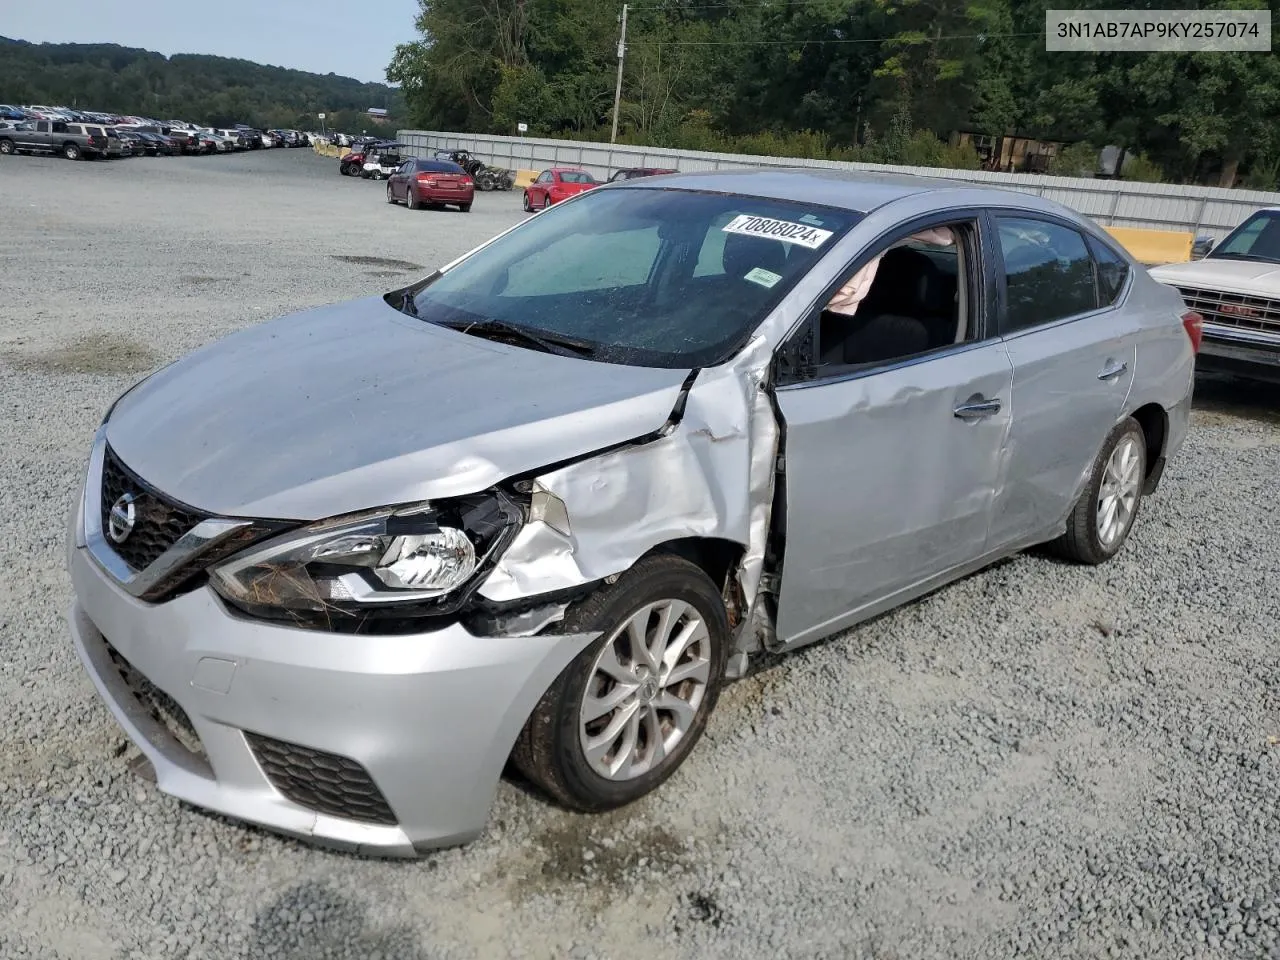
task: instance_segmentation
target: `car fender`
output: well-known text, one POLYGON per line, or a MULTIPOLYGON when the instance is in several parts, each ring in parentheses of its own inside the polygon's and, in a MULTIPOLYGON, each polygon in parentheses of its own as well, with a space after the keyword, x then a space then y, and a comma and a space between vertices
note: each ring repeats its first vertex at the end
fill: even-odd
POLYGON ((477 592, 492 602, 503 603, 570 590, 623 573, 654 548, 676 541, 711 539, 739 544, 743 553, 734 574, 744 600, 740 614, 747 620, 758 590, 770 526, 779 430, 771 394, 762 379, 767 366, 767 348, 761 339, 744 352, 762 354, 764 361, 695 371, 669 422, 655 434, 532 475, 532 514, 477 592))

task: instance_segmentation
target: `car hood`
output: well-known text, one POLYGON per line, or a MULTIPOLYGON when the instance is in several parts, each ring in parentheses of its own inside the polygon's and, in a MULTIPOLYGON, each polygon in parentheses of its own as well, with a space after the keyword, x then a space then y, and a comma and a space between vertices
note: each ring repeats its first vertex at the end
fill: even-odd
POLYGON ((1165 265, 1153 268, 1149 271, 1152 277, 1163 283, 1192 287, 1223 290, 1272 297, 1280 297, 1280 264, 1240 260, 1206 258, 1191 262, 1165 265))
POLYGON ((661 427, 671 414, 688 370, 629 367, 549 354, 485 340, 407 317, 375 297, 306 311, 247 329, 200 349, 142 381, 119 400, 106 423, 106 438, 122 463, 159 490, 194 507, 220 515, 311 520, 373 507, 473 493, 507 477, 645 435, 661 427))

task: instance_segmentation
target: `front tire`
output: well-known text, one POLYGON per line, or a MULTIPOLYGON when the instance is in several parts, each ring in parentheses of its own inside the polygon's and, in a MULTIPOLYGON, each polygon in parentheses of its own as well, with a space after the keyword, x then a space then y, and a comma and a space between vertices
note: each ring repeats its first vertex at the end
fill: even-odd
POLYGON ((570 809, 597 813, 630 804, 653 791, 676 771, 696 745, 718 700, 729 644, 729 626, 720 591, 702 569, 681 557, 659 554, 644 558, 612 585, 602 588, 569 612, 562 628, 567 632, 600 632, 604 635, 580 653, 543 695, 519 736, 511 757, 517 769, 533 784, 570 809))
MULTIPOLYGON (((532 213, 533 209, 527 189, 523 195, 523 208, 526 213, 532 213)), ((5 144, 0 144, 1 149, 5 144)))
POLYGON ((386 199, 389 204, 394 204, 397 202, 394 197, 392 187, 388 182, 386 193, 386 199))
POLYGON ((11 140, 0 140, 0 155, 12 155, 15 151, 15 147, 11 140))
POLYGON ((1085 490, 1069 516, 1065 533, 1049 545, 1060 557, 1082 564, 1097 565, 1115 556, 1126 541, 1137 519, 1146 477, 1146 442, 1141 426, 1132 418, 1127 418, 1115 427, 1108 436, 1095 462, 1085 490))

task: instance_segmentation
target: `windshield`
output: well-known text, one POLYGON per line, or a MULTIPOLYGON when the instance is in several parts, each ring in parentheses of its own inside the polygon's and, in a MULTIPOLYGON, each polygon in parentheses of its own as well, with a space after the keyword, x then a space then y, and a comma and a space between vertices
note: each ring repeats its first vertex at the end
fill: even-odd
POLYGON ((538 215, 447 271, 408 289, 402 309, 426 321, 460 327, 482 324, 516 327, 551 340, 570 341, 592 359, 631 365, 678 368, 711 365, 728 359, 789 290, 862 215, 823 206, 742 196, 633 188, 595 190, 538 215))
POLYGON ((1225 240, 1209 253, 1208 258, 1251 260, 1280 263, 1280 211, 1262 211, 1255 214, 1231 232, 1225 240))

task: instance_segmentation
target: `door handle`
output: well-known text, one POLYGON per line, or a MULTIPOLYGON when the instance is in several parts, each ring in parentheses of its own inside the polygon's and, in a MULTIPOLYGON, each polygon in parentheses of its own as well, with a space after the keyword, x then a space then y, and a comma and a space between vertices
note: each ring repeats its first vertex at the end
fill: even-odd
POLYGON ((1099 381, 1108 381, 1115 380, 1127 371, 1128 367, 1127 362, 1122 362, 1118 364, 1113 364, 1105 368, 1098 375, 1099 381))
POLYGON ((976 395, 954 409, 954 415, 958 418, 969 421, 976 420, 991 416, 999 412, 1001 408, 1001 401, 997 399, 983 400, 980 395, 976 395))

